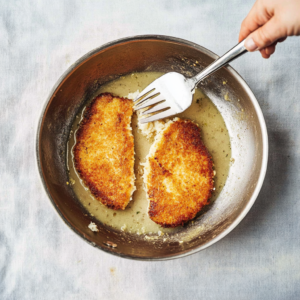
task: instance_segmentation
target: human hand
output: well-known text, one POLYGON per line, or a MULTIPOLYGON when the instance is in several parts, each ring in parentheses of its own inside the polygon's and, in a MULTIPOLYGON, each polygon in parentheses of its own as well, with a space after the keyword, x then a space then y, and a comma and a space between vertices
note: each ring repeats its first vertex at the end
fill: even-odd
POLYGON ((277 42, 282 42, 289 36, 295 36, 300 35, 300 0, 257 0, 245 19, 242 23, 239 36, 239 42, 246 38, 245 45, 248 51, 254 51, 259 50, 263 58, 269 58, 274 53, 277 42))

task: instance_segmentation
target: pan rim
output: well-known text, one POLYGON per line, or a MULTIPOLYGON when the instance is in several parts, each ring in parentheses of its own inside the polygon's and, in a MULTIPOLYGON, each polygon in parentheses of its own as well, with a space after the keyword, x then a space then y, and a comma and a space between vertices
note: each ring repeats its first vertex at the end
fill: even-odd
POLYGON ((52 206, 67 226, 88 243, 93 246, 105 252, 124 258, 145 261, 162 261, 185 257, 196 253, 207 248, 220 240, 230 233, 245 217, 255 202, 262 187, 266 175, 268 160, 268 153, 269 149, 267 129, 263 113, 255 96, 242 76, 229 65, 225 67, 246 91, 250 98, 255 109, 261 130, 262 134, 262 147, 263 151, 262 156, 262 164, 259 177, 256 186, 248 203, 237 218, 221 233, 206 243, 184 253, 160 257, 137 257, 133 255, 129 255, 112 252, 105 248, 90 241, 74 227, 69 222, 64 216, 56 205, 52 198, 43 175, 43 172, 40 159, 40 134, 44 117, 49 105, 49 103, 56 91, 60 86, 73 71, 86 61, 101 51, 120 44, 134 41, 151 40, 175 42, 191 47, 201 51, 216 60, 219 56, 204 47, 190 41, 170 36, 162 35, 136 35, 115 40, 105 44, 90 51, 81 57, 70 66, 59 78, 51 90, 41 110, 36 128, 36 137, 35 148, 36 164, 41 182, 47 195, 51 202, 52 206))

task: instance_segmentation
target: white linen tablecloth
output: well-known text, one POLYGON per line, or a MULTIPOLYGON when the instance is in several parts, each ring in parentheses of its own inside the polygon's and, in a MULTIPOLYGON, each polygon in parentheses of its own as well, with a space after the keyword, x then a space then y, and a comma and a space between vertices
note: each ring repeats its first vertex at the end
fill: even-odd
POLYGON ((300 38, 290 38, 284 43, 279 45, 275 54, 270 60, 263 60, 258 53, 246 55, 233 63, 233 67, 244 77, 257 97, 265 117, 268 130, 270 146, 269 166, 262 190, 254 206, 238 227, 221 241, 206 250, 185 258, 164 262, 146 262, 127 260, 110 255, 88 245, 65 225, 54 210, 41 185, 36 165, 35 152, 35 133, 41 109, 52 87, 63 72, 75 61, 87 52, 107 42, 123 37, 142 34, 162 34, 187 39, 208 48, 220 55, 236 44, 241 23, 254 1, 191 0, 173 1, 104 0, 94 1, 67 0, 55 1, 1 1, 0 18, 0 204, 0 299, 65 299, 131 299, 171 299, 300 299, 300 77, 300 38))

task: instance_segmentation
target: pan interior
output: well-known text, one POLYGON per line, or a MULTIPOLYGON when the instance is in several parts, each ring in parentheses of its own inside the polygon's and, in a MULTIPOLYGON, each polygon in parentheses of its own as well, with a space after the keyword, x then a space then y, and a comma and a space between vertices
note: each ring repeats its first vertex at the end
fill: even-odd
POLYGON ((260 176, 263 164, 264 143, 262 129, 257 109, 257 104, 251 92, 236 73, 227 68, 223 68, 201 83, 200 88, 211 100, 222 115, 229 133, 231 145, 232 160, 226 184, 211 207, 195 221, 194 226, 186 227, 181 236, 182 243, 175 239, 165 244, 159 239, 143 239, 137 235, 126 232, 117 232, 106 226, 99 223, 99 232, 95 233, 88 229, 88 225, 91 221, 90 216, 84 212, 71 186, 67 184, 69 177, 67 167, 67 144, 74 119, 86 103, 100 88, 103 84, 124 75, 136 72, 162 72, 175 71, 190 77, 198 72, 214 60, 214 55, 202 47, 193 45, 188 42, 172 38, 162 37, 127 39, 105 46, 85 56, 78 62, 61 78, 50 97, 41 119, 38 134, 38 161, 41 174, 45 187, 54 206, 65 222, 76 232, 88 242, 108 252, 125 257, 141 259, 163 259, 181 256, 203 249, 224 234, 231 225, 235 224, 253 202, 252 196, 255 192, 260 176), (111 247, 112 243, 118 247, 111 247))
MULTIPOLYGON (((74 167, 73 148, 76 142, 76 133, 86 107, 84 107, 82 112, 77 115, 73 124, 68 145, 68 168, 70 176, 69 182, 72 186, 79 200, 87 211, 102 223, 106 224, 116 230, 142 235, 146 238, 149 236, 161 236, 165 243, 170 237, 176 235, 176 239, 180 241, 181 231, 185 231, 187 226, 193 226, 195 220, 186 225, 175 228, 163 228, 151 220, 148 215, 148 202, 145 191, 143 187, 143 166, 149 153, 150 147, 154 140, 154 135, 150 140, 145 137, 138 128, 138 121, 136 113, 133 114, 132 126, 135 144, 135 167, 136 185, 137 189, 133 195, 133 201, 129 203, 125 210, 116 211, 108 208, 95 199, 84 184, 74 167)), ((222 190, 227 178, 231 158, 230 141, 229 135, 224 121, 221 115, 212 102, 198 89, 196 89, 191 107, 183 113, 176 116, 181 118, 194 120, 200 127, 202 139, 212 156, 216 175, 214 179, 215 183, 215 189, 210 200, 212 206, 222 190)), ((104 93, 111 93, 121 97, 126 97, 135 92, 142 90, 154 80, 163 75, 163 73, 155 72, 145 72, 141 73, 132 73, 101 86, 99 91, 96 92, 95 96, 104 93)), ((206 206, 206 210, 200 212, 201 215, 210 208, 206 206)), ((87 106, 93 98, 87 102, 87 106)), ((154 124, 149 124, 150 128, 154 124)))

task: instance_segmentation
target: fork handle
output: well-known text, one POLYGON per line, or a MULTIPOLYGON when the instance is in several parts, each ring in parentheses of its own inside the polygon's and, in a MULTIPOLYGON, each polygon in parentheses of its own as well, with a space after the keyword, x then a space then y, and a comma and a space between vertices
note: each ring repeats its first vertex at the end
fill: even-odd
POLYGON ((205 78, 211 74, 237 58, 247 52, 248 52, 244 45, 245 40, 244 40, 238 44, 222 56, 216 60, 207 67, 202 71, 192 78, 191 79, 196 87, 197 84, 205 78))

